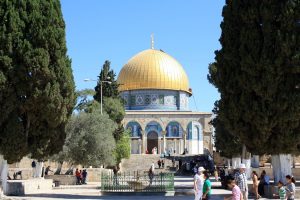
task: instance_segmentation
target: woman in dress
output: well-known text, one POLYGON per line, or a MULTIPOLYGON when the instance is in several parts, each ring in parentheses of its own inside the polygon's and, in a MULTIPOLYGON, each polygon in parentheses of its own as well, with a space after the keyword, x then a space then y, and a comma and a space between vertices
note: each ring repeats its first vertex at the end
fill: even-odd
POLYGON ((255 170, 254 172, 253 170, 252 174, 253 188, 253 192, 255 195, 255 199, 259 199, 260 197, 260 196, 258 192, 258 187, 259 183, 258 179, 258 175, 255 170))

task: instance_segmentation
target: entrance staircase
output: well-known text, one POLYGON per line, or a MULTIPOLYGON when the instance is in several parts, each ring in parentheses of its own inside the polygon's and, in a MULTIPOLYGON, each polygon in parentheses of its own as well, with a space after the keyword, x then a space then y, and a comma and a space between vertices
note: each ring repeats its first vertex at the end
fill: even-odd
POLYGON ((162 159, 160 157, 160 155, 146 154, 142 155, 138 154, 131 154, 130 158, 128 159, 123 159, 121 163, 121 172, 137 172, 135 171, 143 172, 148 171, 150 168, 152 163, 156 164, 155 165, 155 171, 156 173, 163 172, 170 172, 170 168, 172 165, 172 161, 166 158, 162 158, 162 159), (165 163, 165 165, 164 169, 159 169, 158 166, 157 161, 160 159, 161 161, 163 159, 165 163))

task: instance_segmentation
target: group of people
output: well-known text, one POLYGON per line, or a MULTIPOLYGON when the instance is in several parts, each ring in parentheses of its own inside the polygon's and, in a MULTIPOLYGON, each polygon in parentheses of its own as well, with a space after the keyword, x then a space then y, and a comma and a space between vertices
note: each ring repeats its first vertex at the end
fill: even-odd
POLYGON ((164 168, 164 163, 165 165, 163 158, 161 161, 160 158, 157 162, 159 169, 162 168, 164 168))
POLYGON ((202 166, 197 169, 197 172, 194 177, 194 184, 195 200, 201 200, 199 199, 205 200, 209 200, 211 197, 211 191, 212 191, 211 187, 211 183, 209 179, 209 175, 202 166))
MULTIPOLYGON (((230 199, 235 200, 248 200, 248 185, 246 172, 246 168, 245 164, 241 164, 239 168, 239 171, 235 174, 234 179, 229 179, 227 183, 227 185, 232 191, 232 195, 230 199)), ((294 200, 295 198, 295 180, 292 176, 288 175, 286 177, 286 185, 285 187, 282 181, 278 181, 278 194, 274 194, 273 196, 278 196, 280 199, 285 200, 294 200)), ((269 185, 269 180, 270 180, 269 176, 267 176, 266 172, 263 170, 261 175, 259 179, 257 172, 255 171, 252 172, 253 190, 254 195, 255 193, 255 199, 257 199, 261 198, 261 195, 264 195, 263 190, 264 192, 264 187, 265 185, 269 185)), ((229 199, 229 198, 224 198, 226 199, 224 200, 229 199)))
POLYGON ((87 172, 86 169, 82 170, 80 170, 77 168, 75 172, 76 180, 76 184, 79 185, 83 184, 87 184, 86 181, 87 176, 87 172))

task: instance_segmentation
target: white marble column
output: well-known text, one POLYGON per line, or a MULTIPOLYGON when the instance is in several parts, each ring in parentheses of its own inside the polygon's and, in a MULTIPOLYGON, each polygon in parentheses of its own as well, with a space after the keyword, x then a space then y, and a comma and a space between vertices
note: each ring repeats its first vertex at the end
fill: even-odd
POLYGON ((142 150, 141 154, 145 154, 146 150, 146 134, 144 130, 141 130, 142 137, 142 141, 141 141, 142 143, 141 148, 141 152, 142 150))
POLYGON ((186 140, 187 132, 185 131, 183 131, 183 151, 185 151, 186 147, 186 140))
POLYGON ((162 131, 161 133, 163 137, 163 149, 162 150, 164 154, 166 150, 166 131, 162 131))

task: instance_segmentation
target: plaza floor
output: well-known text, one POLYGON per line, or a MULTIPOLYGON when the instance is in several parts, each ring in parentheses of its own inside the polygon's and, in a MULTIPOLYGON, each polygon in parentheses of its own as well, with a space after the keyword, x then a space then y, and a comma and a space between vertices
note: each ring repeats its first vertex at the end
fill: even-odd
MULTIPOLYGON (((175 177, 175 189, 176 191, 174 196, 138 196, 134 195, 128 196, 121 195, 115 196, 101 196, 100 191, 97 187, 98 187, 99 183, 91 183, 87 185, 77 186, 62 186, 61 188, 53 189, 49 191, 45 191, 40 193, 30 194, 24 197, 7 197, 6 200, 60 200, 64 199, 75 200, 79 199, 92 200, 98 199, 101 200, 153 200, 190 200, 194 199, 193 192, 193 181, 192 177, 175 177)), ((220 182, 212 182, 213 187, 211 199, 214 200, 223 200, 224 196, 228 196, 232 192, 220 188, 220 182)))

